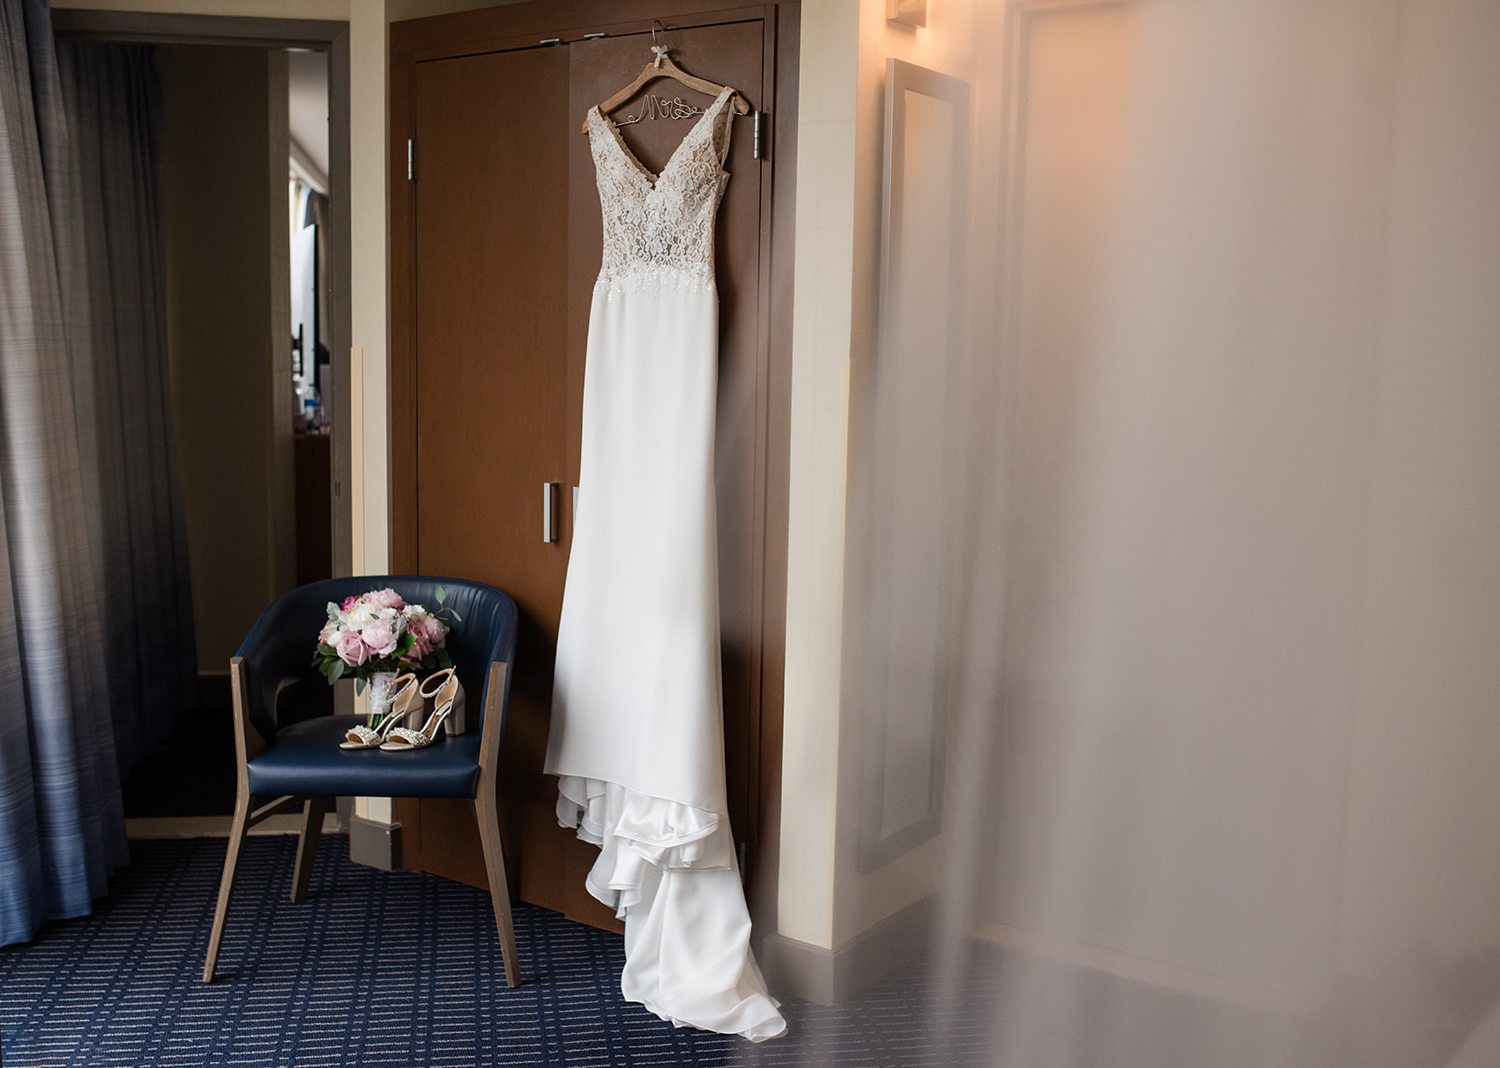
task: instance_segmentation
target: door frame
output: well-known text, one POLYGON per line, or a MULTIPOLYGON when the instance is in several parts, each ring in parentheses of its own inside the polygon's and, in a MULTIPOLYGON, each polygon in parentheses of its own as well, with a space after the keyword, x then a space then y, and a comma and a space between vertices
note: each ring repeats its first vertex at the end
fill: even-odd
POLYGON ((55 8, 50 12, 54 33, 59 37, 119 43, 256 47, 266 49, 305 48, 328 53, 329 101, 329 299, 331 395, 326 399, 332 428, 331 502, 334 576, 352 575, 353 518, 351 505, 350 352, 352 341, 351 285, 350 144, 350 58, 349 25, 346 21, 291 19, 55 8))
MULTIPOLYGON (((723 0, 535 0, 524 3, 391 23, 389 28, 389 190, 391 557, 393 571, 415 571, 418 564, 416 450, 401 446, 416 436, 415 192, 408 180, 407 139, 415 137, 413 99, 417 62, 579 41, 589 34, 645 34, 658 18, 679 29, 735 21, 763 20, 767 63, 758 99, 774 101, 762 182, 755 477, 754 615, 759 625, 752 652, 752 730, 758 741, 750 768, 752 825, 737 829, 753 860, 745 874, 748 900, 758 935, 775 929, 779 867, 790 454, 792 311, 800 1, 726 7, 723 0)), ((398 800, 397 820, 409 809, 398 800)))

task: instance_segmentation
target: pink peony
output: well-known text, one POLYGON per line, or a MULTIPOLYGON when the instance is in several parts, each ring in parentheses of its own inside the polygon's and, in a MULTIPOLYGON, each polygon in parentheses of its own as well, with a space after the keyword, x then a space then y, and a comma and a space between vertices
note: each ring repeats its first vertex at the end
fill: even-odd
POLYGON ((330 619, 324 626, 319 634, 318 639, 321 644, 332 646, 339 631, 338 623, 330 619))
POLYGON ((363 628, 360 635, 363 641, 376 656, 383 657, 389 656, 395 649, 398 641, 395 630, 386 622, 382 620, 377 620, 363 628))
POLYGON ((434 615, 428 614, 412 621, 413 630, 421 630, 430 646, 436 646, 444 640, 447 629, 444 623, 434 615))
POLYGON ((405 606, 405 602, 400 595, 390 588, 374 591, 367 595, 368 603, 377 608, 401 609, 405 606))
POLYGON ((340 659, 346 664, 352 667, 361 665, 369 658, 370 650, 359 634, 353 631, 344 631, 338 635, 336 651, 340 659))
POLYGON ((345 598, 340 606, 340 610, 346 613, 352 610, 358 602, 359 598, 356 594, 345 598))
POLYGON ((432 645, 423 628, 413 627, 409 629, 415 641, 408 655, 409 659, 420 659, 428 655, 432 650, 432 645))

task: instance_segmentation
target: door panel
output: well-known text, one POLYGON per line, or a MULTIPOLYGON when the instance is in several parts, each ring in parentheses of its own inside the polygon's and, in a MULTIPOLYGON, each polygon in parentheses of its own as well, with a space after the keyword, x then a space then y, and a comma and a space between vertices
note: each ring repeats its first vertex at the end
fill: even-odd
MULTIPOLYGON (((545 746, 552 660, 566 560, 564 547, 542 542, 541 483, 560 480, 567 424, 563 320, 537 311, 558 304, 566 280, 565 140, 555 132, 567 123, 567 62, 561 49, 532 49, 418 63, 415 88, 415 334, 418 368, 414 380, 416 475, 416 567, 421 573, 479 578, 510 592, 520 611, 518 652, 503 754, 507 771, 540 767, 545 746)), ((424 801, 418 818, 402 811, 406 850, 422 868, 483 886, 486 878, 471 812, 467 804, 424 801)), ((518 796, 510 802, 512 851, 520 838, 515 819, 529 806, 518 796)))

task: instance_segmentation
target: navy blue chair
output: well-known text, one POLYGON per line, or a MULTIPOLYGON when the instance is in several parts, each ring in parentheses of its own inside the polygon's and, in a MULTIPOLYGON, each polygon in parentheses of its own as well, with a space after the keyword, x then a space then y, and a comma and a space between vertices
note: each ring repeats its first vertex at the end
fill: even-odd
POLYGON ((509 987, 520 983, 509 891, 500 837, 495 782, 499 746, 503 734, 517 630, 517 610, 509 596, 494 587, 467 580, 410 576, 361 576, 310 583, 276 598, 263 612, 230 663, 238 770, 237 801, 203 975, 207 983, 213 979, 240 850, 248 829, 273 814, 301 805, 302 824, 291 893, 292 902, 304 901, 328 800, 341 796, 467 798, 473 801, 509 987), (437 607, 437 589, 444 588, 444 605, 459 615, 445 644, 467 698, 468 731, 414 751, 345 750, 338 748, 352 720, 333 716, 332 689, 311 663, 317 635, 327 618, 326 603, 390 586, 408 602, 437 607))

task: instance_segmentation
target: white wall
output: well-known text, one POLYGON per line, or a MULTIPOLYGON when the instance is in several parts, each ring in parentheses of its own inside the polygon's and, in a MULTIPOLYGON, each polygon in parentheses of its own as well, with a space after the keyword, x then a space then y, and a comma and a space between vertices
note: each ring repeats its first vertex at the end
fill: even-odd
POLYGON ((779 862, 778 933, 823 949, 834 946, 834 891, 839 767, 838 712, 840 705, 851 307, 854 269, 858 42, 859 0, 809 0, 803 4, 800 48, 795 273, 790 448, 789 525, 781 847, 779 862))

